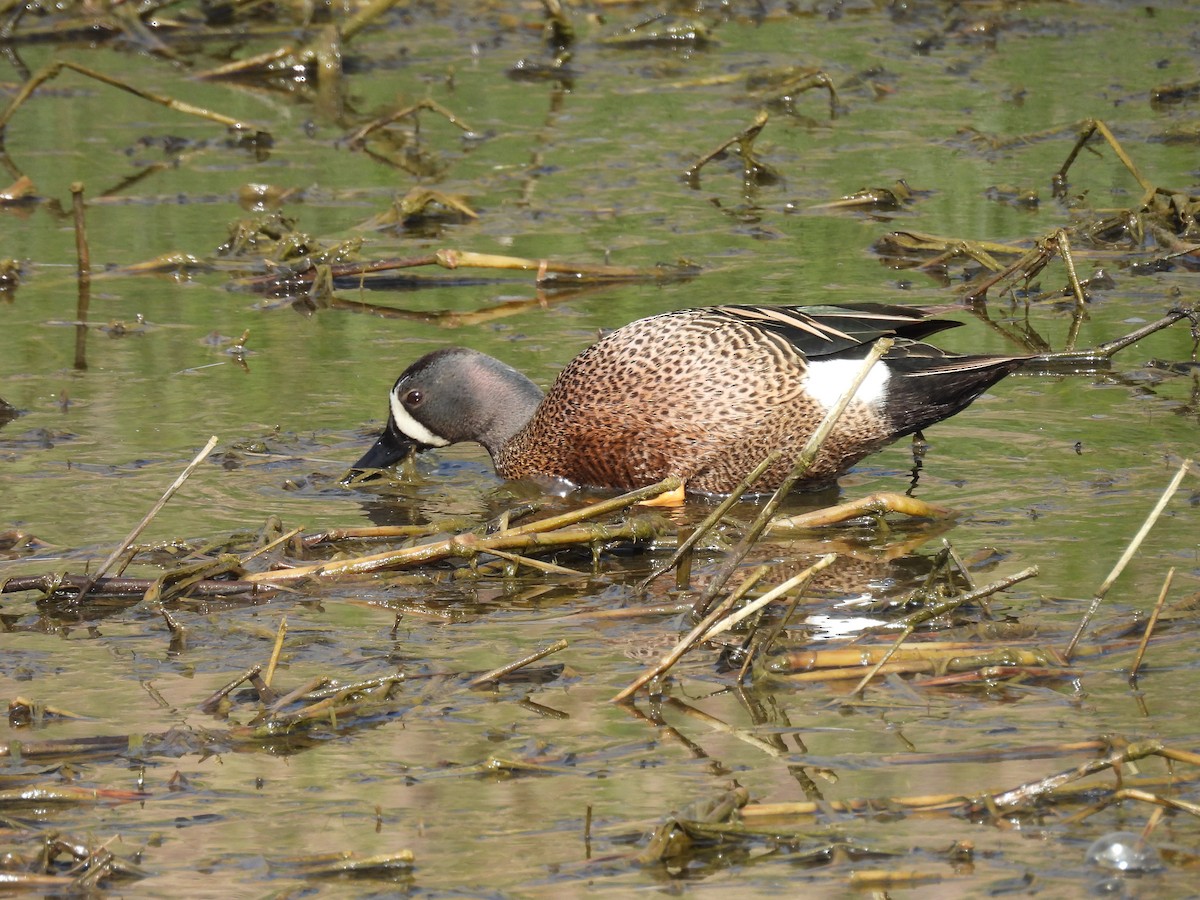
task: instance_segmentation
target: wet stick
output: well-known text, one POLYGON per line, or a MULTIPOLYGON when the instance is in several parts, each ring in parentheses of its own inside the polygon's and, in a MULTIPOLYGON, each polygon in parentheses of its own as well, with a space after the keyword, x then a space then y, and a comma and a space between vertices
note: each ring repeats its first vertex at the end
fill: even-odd
POLYGON ((243 683, 257 676, 262 667, 256 664, 212 694, 200 703, 199 707, 202 711, 210 712, 216 709, 220 703, 243 683))
POLYGON ((84 188, 82 182, 73 182, 70 187, 77 258, 77 278, 82 286, 90 280, 90 255, 86 232, 85 209, 83 197, 84 188))
POLYGON ((75 63, 60 61, 50 64, 29 78, 22 86, 10 104, 0 116, 0 133, 18 109, 41 84, 58 76, 63 69, 71 70, 105 84, 130 93, 142 99, 161 105, 178 112, 207 119, 240 131, 252 131, 256 130, 236 119, 165 96, 144 90, 129 83, 75 63))
POLYGON ((83 186, 81 182, 75 182, 70 185, 77 257, 77 289, 76 332, 74 368, 79 372, 87 369, 86 354, 87 334, 88 328, 87 324, 90 304, 90 253, 87 238, 83 186))
MULTIPOLYGON (((92 581, 89 591, 96 591, 107 596, 125 597, 142 596, 161 579, 118 577, 90 577, 85 575, 54 574, 50 575, 29 575, 12 577, 0 584, 0 593, 11 593, 27 591, 42 591, 48 600, 60 593, 69 595, 92 581)), ((246 594, 268 596, 271 592, 259 584, 241 581, 213 580, 202 580, 189 585, 189 595, 198 597, 229 596, 246 594)))
POLYGON ((1066 661, 1070 662, 1079 641, 1108 591, 1137 551, 1148 534, 1161 515, 1167 504, 1178 488, 1191 463, 1191 459, 1184 459, 1175 475, 1144 523, 1093 598, 1063 655, 1066 661))
POLYGON ((946 614, 965 604, 988 596, 1038 574, 1038 567, 1031 566, 1013 575, 978 589, 920 611, 903 619, 904 630, 872 668, 860 681, 852 691, 850 696, 860 698, 867 685, 883 668, 919 624, 946 614))
POLYGON ((701 538, 715 527, 730 509, 741 500, 748 489, 782 456, 783 450, 777 449, 772 451, 744 478, 735 491, 725 498, 687 537, 682 540, 670 558, 638 584, 638 591, 644 593, 652 581, 673 568, 691 551, 701 538))
POLYGON ((1055 365, 1064 363, 1084 366, 1107 362, 1118 352, 1159 331, 1185 318, 1196 320, 1196 313, 1193 309, 1179 308, 1171 311, 1161 318, 1121 337, 1104 343, 1094 348, 1082 350, 1067 350, 1042 354, 1030 358, 1027 364, 1042 364, 1055 365))
POLYGON ((700 638, 699 642, 708 641, 733 627, 746 618, 798 587, 804 587, 817 574, 833 563, 837 558, 837 554, 831 553, 823 556, 802 572, 788 579, 710 627, 700 638))
POLYGON ((684 172, 684 177, 690 186, 698 187, 700 170, 706 165, 723 154, 736 143, 742 151, 744 161, 747 157, 750 146, 768 122, 769 116, 766 112, 760 111, 753 122, 744 129, 726 140, 705 154, 684 172))
POLYGON ((473 129, 452 111, 430 99, 425 99, 404 108, 391 112, 364 125, 347 137, 347 144, 352 147, 360 147, 368 136, 380 129, 402 118, 413 117, 419 129, 419 121, 416 117, 417 113, 423 110, 433 111, 442 116, 451 124, 468 134, 475 133, 473 129))
POLYGON ((103 576, 137 538, 196 469, 216 446, 218 439, 214 434, 200 452, 167 489, 159 500, 113 552, 90 577, 71 602, 79 602, 88 594, 98 579, 103 576))
POLYGON ((656 484, 575 510, 484 537, 467 531, 442 540, 356 558, 320 563, 308 566, 248 574, 243 581, 276 583, 315 577, 323 578, 368 574, 386 569, 425 564, 453 557, 470 558, 496 550, 521 549, 591 543, 596 541, 633 540, 650 536, 653 530, 647 520, 637 517, 614 527, 580 522, 619 510, 678 488, 682 481, 673 477, 656 484))
POLYGON ((281 653, 283 644, 287 631, 286 616, 282 616, 280 621, 272 651, 263 680, 270 687, 281 653))
POLYGON ((661 660, 636 678, 633 682, 614 697, 612 702, 624 702, 646 684, 665 673, 694 646, 700 642, 700 637, 745 595, 769 570, 770 566, 762 565, 750 572, 736 589, 712 610, 661 660))
POLYGON ((484 673, 469 681, 467 687, 477 687, 500 680, 505 676, 545 657, 569 647, 567 640, 560 640, 547 647, 521 659, 484 673))
POLYGON ((1130 744, 1101 758, 1087 761, 1075 768, 1054 774, 1036 781, 1026 783, 1010 790, 993 794, 987 798, 990 805, 999 810, 1020 806, 1028 806, 1067 785, 1093 774, 1108 770, 1118 770, 1126 764, 1153 755, 1162 755, 1163 745, 1160 741, 1150 740, 1130 744))
POLYGON ((1175 573, 1175 567, 1171 567, 1168 571, 1154 607, 1140 642, 1133 662, 1130 669, 1129 677, 1131 681, 1135 680, 1143 659, 1148 643, 1153 632, 1170 589, 1175 573))

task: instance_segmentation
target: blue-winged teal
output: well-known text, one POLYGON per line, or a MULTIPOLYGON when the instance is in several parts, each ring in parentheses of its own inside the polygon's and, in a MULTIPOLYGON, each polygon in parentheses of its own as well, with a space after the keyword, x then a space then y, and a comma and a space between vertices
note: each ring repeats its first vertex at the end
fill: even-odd
MULTIPOLYGON (((690 492, 729 493, 770 450, 783 446, 799 450, 856 373, 872 342, 882 336, 895 335, 895 345, 874 369, 826 442, 801 487, 827 486, 867 454, 956 413, 1023 362, 1022 358, 949 354, 918 340, 958 324, 915 309, 877 304, 807 307, 729 306, 682 310, 640 319, 609 334, 568 363, 545 396, 532 381, 502 362, 473 350, 452 347, 429 353, 410 366, 391 388, 388 425, 376 443, 352 468, 384 468, 416 450, 470 441, 483 444, 501 477, 551 476, 592 487, 631 489, 677 474, 690 492)), ((754 490, 773 490, 791 470, 786 458, 763 475, 754 490)))

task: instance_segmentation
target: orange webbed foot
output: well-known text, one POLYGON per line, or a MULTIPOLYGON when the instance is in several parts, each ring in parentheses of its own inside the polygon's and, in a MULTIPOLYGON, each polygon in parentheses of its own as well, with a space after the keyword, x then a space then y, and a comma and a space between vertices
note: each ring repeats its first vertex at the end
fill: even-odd
POLYGON ((677 489, 665 492, 649 500, 641 501, 638 505, 650 507, 669 507, 676 508, 682 506, 685 501, 685 485, 681 483, 677 489))

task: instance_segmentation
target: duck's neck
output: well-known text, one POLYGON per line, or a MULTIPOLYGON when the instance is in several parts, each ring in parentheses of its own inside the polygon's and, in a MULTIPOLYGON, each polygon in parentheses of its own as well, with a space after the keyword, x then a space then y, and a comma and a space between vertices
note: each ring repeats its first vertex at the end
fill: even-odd
POLYGON ((488 451, 494 461, 501 455, 505 447, 530 421, 544 398, 543 392, 534 382, 518 371, 498 361, 492 360, 496 365, 490 365, 477 373, 476 394, 484 408, 479 411, 479 441, 488 451))

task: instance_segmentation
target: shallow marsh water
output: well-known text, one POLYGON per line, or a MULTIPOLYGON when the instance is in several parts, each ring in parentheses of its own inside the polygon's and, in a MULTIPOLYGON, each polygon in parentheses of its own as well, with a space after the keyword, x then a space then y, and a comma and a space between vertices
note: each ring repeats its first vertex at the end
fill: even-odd
MULTIPOLYGON (((44 204, 0 209, 0 257, 22 261, 22 284, 1 301, 0 395, 23 413, 0 430, 0 528, 17 527, 53 545, 5 561, 0 577, 94 567, 119 542, 212 433, 221 445, 152 524, 144 541, 218 540, 277 515, 288 528, 483 520, 530 493, 497 481, 478 448, 453 448, 421 460, 417 480, 365 491, 336 484, 382 423, 386 391, 404 364, 434 347, 460 342, 503 357, 543 384, 602 330, 665 309, 725 302, 953 304, 966 262, 951 262, 949 283, 882 264, 871 244, 895 229, 990 241, 1030 241, 1080 216, 1051 199, 1049 185, 1084 117, 1103 117, 1149 179, 1195 194, 1197 103, 1151 107, 1150 88, 1196 78, 1200 27, 1188 3, 913 7, 908 14, 867 2, 829 12, 715 15, 711 46, 617 48, 600 42, 651 10, 616 7, 602 25, 580 12, 570 85, 505 77, 520 58, 548 61, 535 9, 434 3, 398 13, 347 46, 343 120, 301 85, 292 93, 193 80, 187 71, 124 46, 18 45, 28 69, 65 57, 260 125, 275 139, 262 157, 231 145, 221 127, 141 102, 70 73, 48 84, 8 124, 5 151, 41 194, 69 206, 69 183, 85 184, 93 279, 85 368, 78 365, 71 222, 44 204), (688 282, 626 285, 540 304, 530 277, 428 290, 336 290, 337 297, 413 311, 406 320, 264 299, 233 284, 245 260, 183 275, 131 276, 118 269, 177 251, 209 261, 240 217, 239 188, 265 182, 293 192, 282 212, 323 243, 362 237, 367 258, 419 256, 440 247, 581 262, 645 266, 687 259, 703 270, 688 282), (824 91, 799 95, 794 116, 776 110, 754 149, 784 180, 745 193, 738 162, 714 162, 690 188, 681 175, 698 157, 752 122, 761 102, 730 74, 800 62, 829 72, 844 108, 831 122, 824 91), (427 96, 463 117, 477 137, 423 112, 419 144, 440 163, 441 177, 422 179, 349 150, 343 137, 368 117, 427 96), (480 218, 425 234, 365 227, 416 183, 467 196, 480 218), (814 208, 857 190, 900 180, 919 192, 913 204, 886 216, 814 208), (511 314, 447 329, 434 313, 502 309, 511 314), (988 199, 994 185, 1038 190, 1034 209, 988 199), (963 128, 1003 138, 1037 135, 999 150, 984 149, 963 128), (248 329, 244 365, 227 347, 248 329), (103 194, 158 162, 142 181, 103 194)), ((1063 744, 1148 737, 1195 749, 1197 665, 1186 617, 1152 651, 1136 691, 1124 680, 1131 654, 1083 655, 1073 678, 949 690, 880 682, 860 705, 833 706, 845 685, 764 683, 739 693, 708 652, 688 657, 663 703, 637 713, 607 702, 688 626, 680 617, 609 621, 582 614, 641 603, 632 587, 662 553, 607 556, 586 581, 536 575, 426 584, 387 577, 283 592, 263 603, 187 601, 173 610, 187 637, 175 640, 146 605, 112 604, 82 622, 39 606, 30 594, 2 596, 0 687, 83 717, 7 729, 8 742, 146 734, 146 745, 31 776, 32 762, 9 758, 12 781, 145 793, 134 802, 6 805, 12 818, 139 856, 148 876, 116 888, 149 895, 230 896, 276 892, 547 896, 655 890, 848 893, 857 868, 923 872, 922 895, 1088 894, 1102 874, 1084 865, 1084 849, 1101 833, 1146 825, 1146 805, 1120 805, 1073 825, 1054 813, 1001 826, 936 815, 823 813, 778 825, 788 839, 694 858, 682 871, 631 861, 663 818, 737 780, 755 801, 846 800, 1004 790, 1097 756, 1063 744), (248 666, 265 663, 282 616, 289 628, 277 681, 286 690, 325 675, 348 681, 404 671, 403 704, 377 720, 250 746, 198 705, 248 666), (416 868, 393 879, 306 879, 285 861, 315 852, 389 853, 411 848, 416 868), (489 670, 565 637, 560 675, 483 692, 463 690, 457 673, 489 670), (948 853, 955 840, 975 845, 969 862, 948 853), (801 852, 835 845, 828 859, 801 852)), ((1148 360, 1189 361, 1193 336, 1180 324, 1125 351, 1104 373, 1012 376, 958 417, 931 429, 916 496, 960 511, 954 526, 896 562, 885 558, 886 538, 853 532, 866 559, 804 605, 818 634, 862 613, 848 599, 888 595, 919 581, 945 536, 989 580, 1037 564, 1040 576, 992 600, 993 608, 1059 647, 1200 433, 1196 374, 1145 367, 1148 360)), ((1197 591, 1200 486, 1191 475, 1103 606, 1095 631, 1144 616, 1174 565, 1173 600, 1197 591)), ((1194 268, 1139 274, 1127 265, 1155 254, 1080 253, 1084 277, 1103 264, 1115 284, 1094 294, 1076 346, 1098 345, 1199 297, 1194 268)), ((1169 856, 1166 869, 1115 885, 1115 891, 1181 896, 1191 892, 1200 828, 1183 813, 1160 824, 1153 839, 1169 856)), ((1071 169, 1071 193, 1096 208, 1136 206, 1141 190, 1106 145, 1071 169)), ((1062 347, 1071 323, 1069 303, 1020 306, 992 297, 990 319, 1062 347)), ((842 482, 841 497, 908 488, 913 457, 907 443, 870 458, 842 482)), ((937 343, 962 351, 1023 352, 996 329, 968 314, 937 343)), ((800 540, 764 541, 755 558, 794 566, 830 545, 800 540)), ((1180 767, 1178 798, 1195 801, 1195 773, 1180 767)), ((1066 282, 1059 265, 1038 279, 1047 291, 1066 282)), ((242 56, 277 46, 277 34, 236 50, 242 56)), ((717 553, 697 560, 696 584, 715 568, 717 553)), ((678 518, 694 523, 708 508, 693 503, 678 518)), ((217 41, 197 69, 221 62, 217 41)), ((675 598, 664 581, 645 600, 675 598)))

